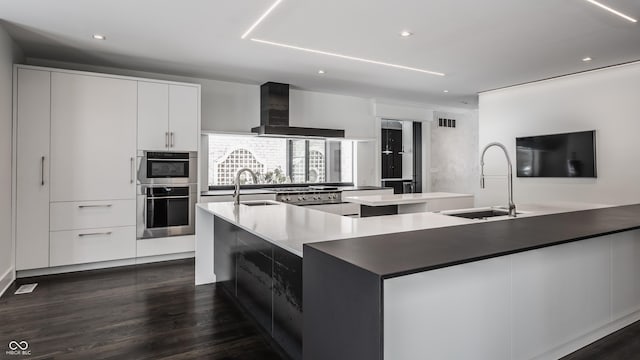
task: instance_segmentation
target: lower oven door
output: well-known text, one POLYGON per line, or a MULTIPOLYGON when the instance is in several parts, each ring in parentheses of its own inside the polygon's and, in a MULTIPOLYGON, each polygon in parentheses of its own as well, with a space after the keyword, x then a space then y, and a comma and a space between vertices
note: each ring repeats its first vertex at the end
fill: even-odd
POLYGON ((191 235, 195 233, 194 215, 197 192, 197 184, 180 186, 158 185, 139 185, 137 205, 138 211, 137 234, 137 239, 141 239, 187 235, 191 235))

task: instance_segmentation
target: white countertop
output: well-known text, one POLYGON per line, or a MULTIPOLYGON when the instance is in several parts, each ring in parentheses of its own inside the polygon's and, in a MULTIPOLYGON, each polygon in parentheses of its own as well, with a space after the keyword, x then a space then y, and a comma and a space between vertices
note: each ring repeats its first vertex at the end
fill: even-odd
POLYGON ((474 197, 470 194, 464 194, 440 192, 433 192, 429 193, 420 193, 398 194, 369 195, 365 196, 357 196, 345 197, 341 200, 348 202, 369 206, 382 206, 395 205, 410 204, 425 203, 432 200, 441 199, 445 199, 465 197, 474 197))
MULTIPOLYGON (((237 208, 232 202, 219 202, 215 203, 199 203, 196 207, 220 217, 274 244, 301 257, 303 244, 316 242, 403 232, 442 227, 469 224, 484 221, 455 217, 431 212, 403 214, 362 218, 354 218, 342 216, 304 207, 281 203, 277 205, 259 206, 251 206, 241 205, 237 208)), ((572 203, 556 203, 544 205, 518 205, 518 211, 526 212, 520 216, 531 216, 590 209, 607 206, 603 205, 572 203)))

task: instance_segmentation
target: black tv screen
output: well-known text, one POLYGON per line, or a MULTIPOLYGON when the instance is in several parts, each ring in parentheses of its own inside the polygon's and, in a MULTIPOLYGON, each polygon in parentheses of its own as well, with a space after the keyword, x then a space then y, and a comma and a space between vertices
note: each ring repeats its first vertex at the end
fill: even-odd
POLYGON ((517 177, 581 177, 592 178, 596 177, 595 131, 579 132, 516 138, 516 151, 517 177))

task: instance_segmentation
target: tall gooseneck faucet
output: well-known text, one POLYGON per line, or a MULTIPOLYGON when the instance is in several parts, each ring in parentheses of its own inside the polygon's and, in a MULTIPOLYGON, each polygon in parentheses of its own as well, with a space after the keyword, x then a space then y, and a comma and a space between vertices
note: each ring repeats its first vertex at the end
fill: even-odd
POLYGON ((256 175, 251 169, 247 168, 242 168, 237 172, 235 180, 235 189, 233 195, 234 204, 239 206, 240 202, 240 177, 243 172, 248 172, 252 177, 254 184, 257 184, 258 180, 256 175))
POLYGON ((481 169, 481 174, 480 185, 483 190, 485 187, 484 162, 484 157, 487 150, 491 147, 496 146, 502 149, 505 155, 508 165, 508 199, 509 203, 508 205, 509 217, 516 217, 516 207, 513 201, 513 185, 512 164, 506 148, 504 145, 498 142, 493 142, 486 145, 483 149, 480 161, 481 169))

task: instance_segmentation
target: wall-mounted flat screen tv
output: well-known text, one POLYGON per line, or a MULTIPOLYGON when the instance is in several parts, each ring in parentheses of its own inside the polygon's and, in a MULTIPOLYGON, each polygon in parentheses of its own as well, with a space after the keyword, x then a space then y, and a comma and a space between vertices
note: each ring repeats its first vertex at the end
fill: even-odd
POLYGON ((516 151, 517 177, 559 177, 596 178, 596 135, 595 131, 589 131, 516 138, 516 151))

